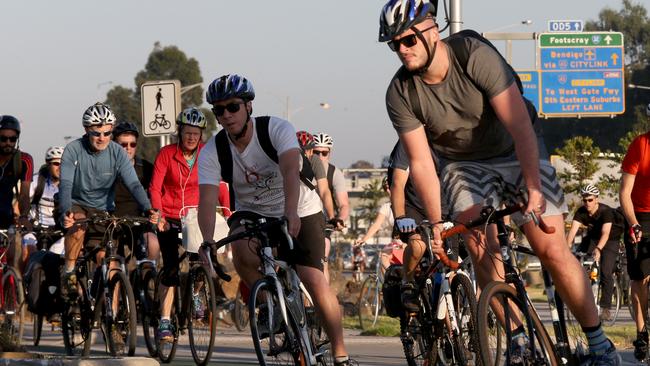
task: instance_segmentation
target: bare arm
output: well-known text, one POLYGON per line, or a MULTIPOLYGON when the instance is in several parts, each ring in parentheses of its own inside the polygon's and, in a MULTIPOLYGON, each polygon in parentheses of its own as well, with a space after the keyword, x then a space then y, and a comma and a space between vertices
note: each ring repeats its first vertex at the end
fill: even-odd
POLYGON ((513 83, 510 87, 492 98, 490 102, 498 118, 503 124, 512 137, 514 142, 516 155, 520 163, 522 174, 525 180, 529 195, 529 201, 525 212, 531 212, 535 209, 539 209, 542 214, 545 210, 545 201, 541 192, 541 184, 539 164, 539 155, 537 141, 527 110, 516 83, 513 83))
POLYGON ((298 148, 286 151, 279 156, 279 166, 283 179, 283 186, 285 197, 285 204, 284 213, 289 222, 289 231, 292 236, 296 237, 300 230, 300 219, 298 216, 297 209, 300 191, 299 170, 299 164, 300 154, 298 148))
POLYGON ((603 247, 604 248, 609 237, 610 232, 612 227, 612 223, 608 222, 603 224, 600 237, 597 244, 596 243, 596 248, 597 248, 602 251, 603 247))
POLYGON ((30 198, 29 196, 31 181, 21 181, 20 187, 20 191, 18 199, 19 215, 25 217, 29 215, 30 205, 30 198))
POLYGON ((579 221, 573 220, 572 225, 567 235, 566 239, 569 247, 573 246, 573 242, 578 231, 582 224, 579 221))
MULTIPOLYGON (((626 220, 630 227, 639 223, 635 215, 633 203, 631 198, 631 194, 634 186, 636 176, 628 173, 623 172, 622 175, 619 196, 620 202, 626 220)), ((641 231, 638 235, 631 239, 634 243, 638 242, 641 238, 643 234, 641 231)))
POLYGON ((409 175, 408 171, 400 169, 394 169, 393 172, 391 186, 390 188, 391 192, 390 199, 394 217, 398 218, 405 215, 405 191, 404 191, 409 175))
POLYGON ((322 202, 328 219, 334 218, 335 214, 334 208, 333 201, 327 178, 317 179, 317 187, 320 198, 322 202))
POLYGON ((339 208, 339 213, 338 217, 342 220, 344 221, 348 219, 350 210, 348 194, 347 191, 337 191, 336 193, 336 197, 339 208))
POLYGON ((386 218, 381 212, 377 214, 377 215, 371 226, 368 229, 365 235, 359 240, 356 242, 359 243, 366 242, 371 238, 378 232, 386 218))
POLYGON ((216 217, 216 206, 218 205, 219 187, 214 185, 206 184, 199 184, 199 191, 198 222, 203 238, 203 241, 212 241, 214 236, 215 223, 216 217))

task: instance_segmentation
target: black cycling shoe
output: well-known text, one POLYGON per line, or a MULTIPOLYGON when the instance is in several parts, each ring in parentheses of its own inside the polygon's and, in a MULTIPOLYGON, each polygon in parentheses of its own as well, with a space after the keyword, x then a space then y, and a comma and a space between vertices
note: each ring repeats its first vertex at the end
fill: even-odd
POLYGON ((335 359, 334 366, 359 366, 359 363, 355 360, 352 359, 348 357, 346 360, 341 361, 337 362, 335 359))
POLYGON ((634 356, 638 361, 642 361, 646 359, 648 351, 648 333, 637 333, 637 340, 633 341, 634 349, 634 356))
POLYGON ((402 304, 405 310, 409 312, 419 312, 420 308, 419 303, 419 299, 418 290, 416 284, 412 282, 408 282, 400 284, 401 298, 402 304))

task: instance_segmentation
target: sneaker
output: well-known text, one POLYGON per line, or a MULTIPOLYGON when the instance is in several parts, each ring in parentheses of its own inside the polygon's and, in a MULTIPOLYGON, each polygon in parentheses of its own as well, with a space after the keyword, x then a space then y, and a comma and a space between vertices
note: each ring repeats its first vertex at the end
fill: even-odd
POLYGON ((510 342, 511 355, 510 356, 510 365, 523 365, 529 361, 531 357, 531 354, 529 346, 529 339, 525 333, 520 333, 513 336, 510 342))
POLYGON ((111 336, 115 348, 115 352, 118 354, 124 353, 123 352, 125 348, 125 343, 121 333, 117 327, 114 326, 112 327, 111 336))
POLYGON ((412 313, 419 312, 420 308, 419 303, 419 297, 417 287, 414 282, 407 282, 400 285, 401 299, 403 306, 405 310, 412 313))
POLYGON ((204 316, 204 308, 200 294, 193 294, 192 296, 192 300, 194 316, 195 319, 202 319, 204 316))
POLYGON ((618 366, 622 365, 622 360, 615 347, 610 340, 610 346, 604 354, 600 355, 591 355, 580 365, 589 366, 618 366))
POLYGON ((334 366, 358 366, 359 364, 357 361, 352 359, 348 357, 346 360, 338 361, 335 360, 334 362, 334 366))
POLYGON ((169 320, 165 319, 161 319, 157 330, 157 335, 156 335, 159 341, 172 341, 173 339, 173 327, 169 320))
MULTIPOLYGON (((262 339, 269 337, 269 317, 268 310, 266 304, 261 304, 258 310, 258 319, 257 321, 259 338, 262 339)), ((273 313, 273 334, 276 334, 280 333, 283 322, 283 318, 279 306, 275 306, 273 313)))
POLYGON ((70 301, 74 301, 78 295, 77 290, 77 281, 75 272, 65 272, 65 270, 61 278, 61 295, 63 299, 70 301))
POLYGON ((610 309, 608 308, 602 308, 600 316, 600 320, 603 321, 611 321, 611 316, 610 309))
POLYGON ((648 337, 647 332, 645 335, 637 333, 637 340, 633 341, 634 349, 634 356, 638 361, 642 361, 646 359, 648 351, 648 337))

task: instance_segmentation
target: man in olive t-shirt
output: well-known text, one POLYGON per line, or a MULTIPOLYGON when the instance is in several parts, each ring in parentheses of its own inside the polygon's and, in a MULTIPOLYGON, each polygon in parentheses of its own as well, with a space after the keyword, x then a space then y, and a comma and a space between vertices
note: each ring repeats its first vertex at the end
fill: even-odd
MULTIPOLYGON (((508 65, 494 49, 477 38, 466 37, 456 44, 469 55, 464 66, 447 42, 442 40, 436 21, 436 4, 426 0, 391 0, 383 7, 380 17, 379 41, 388 43, 390 49, 396 53, 403 65, 391 81, 386 94, 386 103, 388 114, 409 158, 411 177, 430 221, 435 223, 433 235, 435 252, 443 252, 440 234, 442 227, 441 200, 445 200, 455 221, 464 222, 477 217, 482 207, 488 202, 497 208, 503 202, 500 192, 513 187, 527 191, 528 201, 524 211, 511 215, 511 221, 520 226, 542 263, 556 281, 556 288, 585 331, 591 354, 591 363, 619 365, 620 359, 613 344, 603 333, 586 274, 568 248, 563 233, 563 215, 568 209, 541 139, 535 134, 527 107, 508 65), (533 222, 531 214, 542 216, 545 223, 554 229, 553 233, 544 233, 533 222), (429 151, 430 144, 439 160, 436 167, 429 151), (422 111, 416 114, 417 106, 411 104, 414 98, 422 111)), ((464 241, 476 267, 477 278, 481 286, 503 278, 503 266, 494 265, 488 255, 499 257, 499 248, 495 230, 488 230, 486 235, 464 235, 464 241)), ((510 362, 516 364, 525 362, 529 342, 522 326, 512 330, 511 342, 516 352, 510 354, 510 362)), ((411 281, 402 285, 402 303, 408 308, 417 304, 417 290, 411 281)))

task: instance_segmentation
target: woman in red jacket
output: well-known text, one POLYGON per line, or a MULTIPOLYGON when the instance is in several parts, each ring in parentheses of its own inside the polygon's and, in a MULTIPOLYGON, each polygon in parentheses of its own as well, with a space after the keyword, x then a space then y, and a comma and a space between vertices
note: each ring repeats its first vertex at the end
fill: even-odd
MULTIPOLYGON (((198 178, 198 155, 203 146, 202 139, 202 134, 206 126, 206 118, 198 108, 191 107, 184 110, 178 117, 176 121, 178 130, 178 142, 163 147, 156 158, 149 190, 153 207, 161 212, 161 221, 158 227, 159 231, 158 236, 163 258, 163 271, 167 274, 161 280, 162 285, 160 293, 164 295, 161 310, 161 319, 158 329, 158 339, 165 341, 171 340, 173 336, 170 320, 173 292, 167 291, 170 287, 179 286, 179 266, 178 247, 181 243, 179 236, 181 232, 181 215, 185 215, 187 208, 198 206, 199 199, 198 178)), ((228 188, 224 183, 220 190, 220 205, 230 208, 228 188)))

